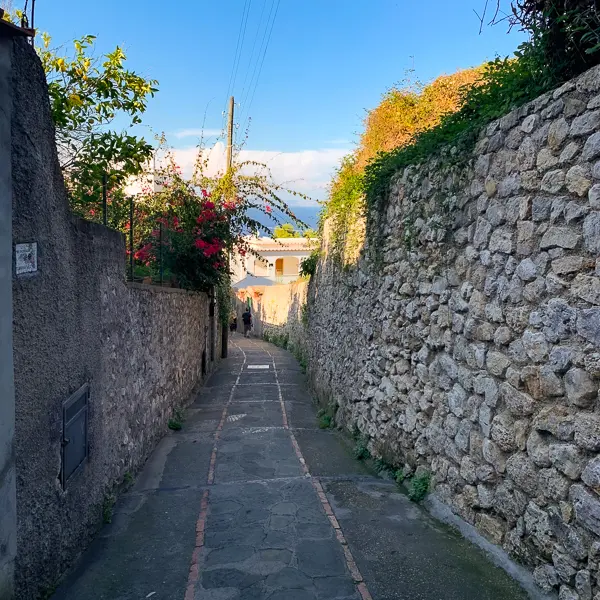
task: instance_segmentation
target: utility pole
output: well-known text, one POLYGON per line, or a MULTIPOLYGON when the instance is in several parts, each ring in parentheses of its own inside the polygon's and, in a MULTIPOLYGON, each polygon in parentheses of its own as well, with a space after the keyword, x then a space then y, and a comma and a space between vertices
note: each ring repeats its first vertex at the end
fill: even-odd
POLYGON ((234 98, 235 97, 231 96, 229 102, 228 128, 227 135, 228 142, 227 149, 227 169, 228 173, 231 169, 233 164, 233 137, 234 115, 234 98))
MULTIPOLYGON (((232 95, 229 100, 228 128, 227 129, 227 149, 226 162, 227 174, 230 175, 233 165, 233 141, 234 119, 234 98, 232 95)), ((226 323, 222 323, 222 358, 227 358, 228 354, 228 342, 229 320, 229 315, 226 323)), ((229 273, 230 265, 230 258, 228 254, 227 259, 227 270, 229 273)), ((228 293, 228 303, 230 302, 228 293)))

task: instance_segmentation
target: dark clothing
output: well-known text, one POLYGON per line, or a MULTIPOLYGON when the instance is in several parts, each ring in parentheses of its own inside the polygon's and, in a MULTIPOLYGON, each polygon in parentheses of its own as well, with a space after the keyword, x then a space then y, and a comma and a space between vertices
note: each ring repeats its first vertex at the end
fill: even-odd
POLYGON ((252 327, 252 318, 251 314, 249 310, 247 310, 247 311, 243 313, 242 318, 244 325, 244 334, 247 338, 248 337, 251 331, 252 327))
POLYGON ((237 331, 237 318, 234 318, 230 324, 230 330, 232 333, 236 331, 237 331))

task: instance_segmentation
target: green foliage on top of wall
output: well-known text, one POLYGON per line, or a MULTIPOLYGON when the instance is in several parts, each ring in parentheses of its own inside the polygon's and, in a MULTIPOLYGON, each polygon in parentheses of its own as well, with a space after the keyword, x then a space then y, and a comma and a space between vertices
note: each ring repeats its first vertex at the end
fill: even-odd
POLYGON ((309 277, 314 275, 320 255, 320 250, 315 248, 307 258, 303 260, 301 264, 299 273, 301 277, 309 277))
MULTIPOLYGON (((477 139, 484 126, 594 65, 600 63, 600 18, 593 0, 566 0, 560 4, 553 0, 522 0, 514 3, 510 23, 519 26, 530 34, 530 39, 519 46, 513 58, 497 58, 457 80, 441 78, 427 86, 418 83, 391 90, 385 94, 380 105, 368 114, 365 120, 366 129, 356 150, 344 159, 331 184, 329 198, 321 217, 321 226, 327 219, 330 229, 330 250, 333 258, 345 262, 350 231, 363 218, 384 215, 392 176, 406 167, 419 164, 433 157, 439 157, 442 165, 465 165, 470 159, 477 139), (455 94, 455 103, 443 101, 451 92, 455 94)), ((453 207, 442 202, 438 208, 442 217, 448 216, 453 207)), ((378 227, 366 229, 369 236, 377 236, 378 227)), ((413 238, 405 234, 405 242, 410 245, 413 238)), ((403 220, 409 225, 410 215, 403 220)), ((375 248, 381 247, 373 238, 375 248)))

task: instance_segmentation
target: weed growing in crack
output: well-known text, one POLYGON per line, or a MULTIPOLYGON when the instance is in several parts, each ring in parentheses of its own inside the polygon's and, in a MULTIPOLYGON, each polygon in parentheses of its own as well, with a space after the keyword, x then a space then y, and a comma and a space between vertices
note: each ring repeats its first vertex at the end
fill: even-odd
POLYGON ((317 414, 318 421, 318 425, 320 429, 327 429, 335 427, 335 415, 337 408, 335 405, 330 404, 325 408, 320 409, 317 414))
POLYGON ((54 583, 47 586, 41 591, 39 596, 39 600, 48 600, 53 596, 56 591, 58 587, 58 584, 54 583))
POLYGON ((410 480, 408 496, 411 501, 418 503, 422 501, 427 495, 430 489, 431 475, 429 472, 423 472, 422 474, 416 475, 410 480))
POLYGON ((333 421, 332 417, 330 415, 326 414, 321 414, 318 418, 318 424, 320 429, 327 429, 331 428, 333 421))
POLYGON ((176 431, 181 430, 183 426, 184 416, 183 411, 179 408, 174 410, 172 418, 169 419, 168 424, 169 429, 176 431))
POLYGON ((396 482, 396 483, 401 484, 403 483, 406 477, 403 467, 399 469, 397 469, 394 473, 394 478, 396 482))
POLYGON ((112 494, 108 494, 103 501, 102 510, 103 524, 110 524, 112 521, 114 506, 116 502, 116 497, 112 494))
POLYGON ((389 470, 389 466, 382 458, 378 458, 375 462, 375 468, 378 473, 381 473, 385 471, 389 470))
POLYGON ((371 454, 367 446, 368 440, 367 436, 361 436, 358 440, 355 446, 354 451, 354 457, 358 460, 364 460, 370 458, 371 454))

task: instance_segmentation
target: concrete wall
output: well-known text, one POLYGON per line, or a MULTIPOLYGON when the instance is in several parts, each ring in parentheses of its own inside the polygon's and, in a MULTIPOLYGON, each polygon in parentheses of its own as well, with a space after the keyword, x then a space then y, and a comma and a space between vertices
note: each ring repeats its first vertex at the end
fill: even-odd
MULTIPOLYGON (((16 408, 16 451, 18 523, 16 580, 18 598, 35 599, 47 591, 85 547, 101 525, 103 505, 127 475, 140 468, 159 439, 168 431, 167 423, 175 408, 185 405, 202 376, 202 356, 206 353, 206 370, 210 370, 210 344, 209 298, 204 294, 125 283, 125 248, 123 235, 102 226, 71 217, 55 149, 44 74, 35 52, 25 44, 16 44, 14 59, 14 106, 12 122, 13 214, 13 243, 38 242, 38 270, 34 273, 16 276, 13 283, 16 408), (90 384, 89 417, 89 458, 83 469, 63 488, 61 481, 62 406, 65 400, 85 383, 90 384)), ((214 342, 221 340, 218 326, 214 342)))
POLYGON ((238 330, 243 332, 243 323, 241 317, 246 305, 246 298, 251 297, 253 308, 252 312, 254 329, 253 334, 259 337, 271 334, 275 334, 286 337, 291 347, 305 350, 307 338, 307 333, 303 318, 307 298, 308 286, 308 281, 301 280, 294 283, 243 289, 237 291, 238 303, 238 330))
POLYGON ((598 396, 600 370, 600 69, 596 68, 501 119, 482 132, 472 157, 463 166, 452 166, 448 155, 399 172, 391 182, 389 201, 371 213, 371 243, 355 265, 342 270, 332 258, 326 228, 324 250, 326 254, 311 282, 309 298, 309 368, 312 381, 321 396, 339 403, 337 420, 367 436, 372 453, 410 471, 418 466, 432 471, 435 493, 458 514, 532 570, 539 586, 564 598, 586 600, 600 597, 600 408, 598 396), (451 206, 451 221, 439 221, 443 204, 451 206))
POLYGON ((12 91, 10 83, 12 55, 12 39, 0 38, 0 114, 4 116, 0 121, 0 598, 8 600, 13 597, 14 561, 16 550, 16 511, 15 488, 14 438, 14 426, 15 418, 12 343, 12 195, 11 168, 11 133, 12 91))

